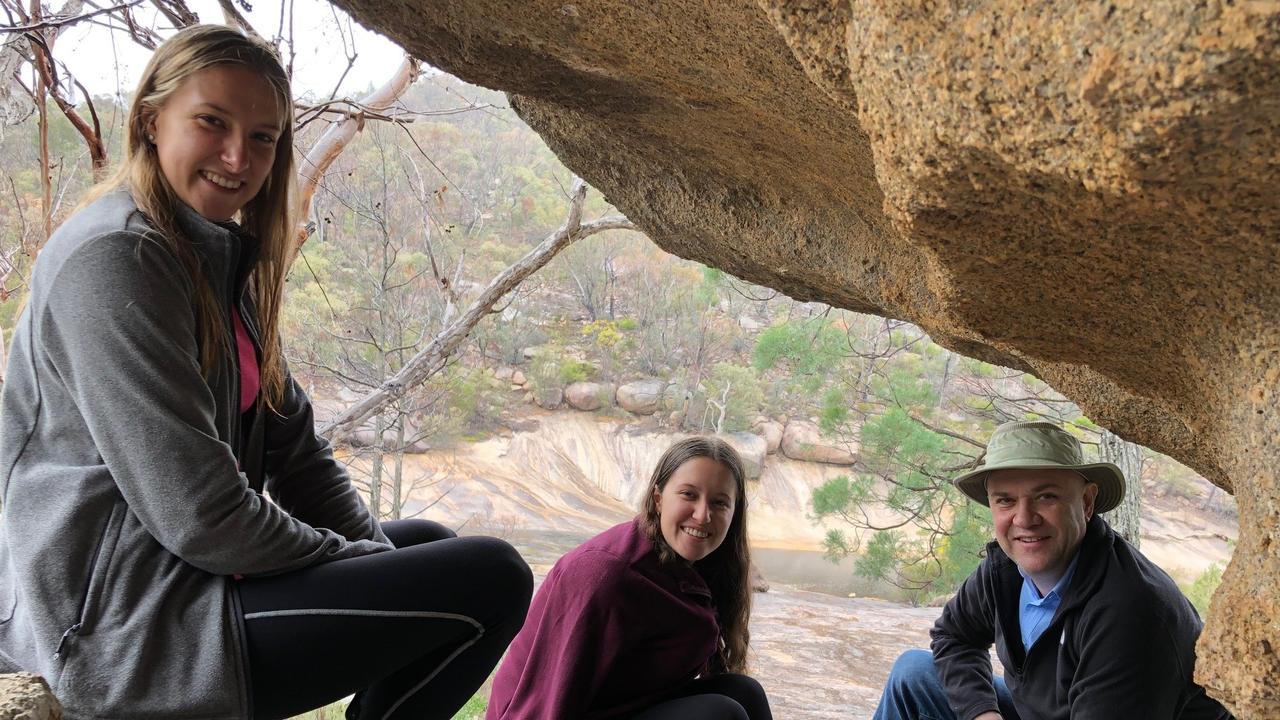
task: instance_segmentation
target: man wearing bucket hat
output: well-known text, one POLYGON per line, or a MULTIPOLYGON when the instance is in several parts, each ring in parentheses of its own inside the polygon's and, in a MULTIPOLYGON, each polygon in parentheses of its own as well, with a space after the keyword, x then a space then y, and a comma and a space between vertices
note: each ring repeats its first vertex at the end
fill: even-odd
POLYGON ((1079 440, 1051 422, 1011 422, 999 426, 989 441, 983 464, 952 481, 972 501, 991 506, 995 533, 984 560, 950 600, 931 631, 932 651, 910 650, 895 662, 874 719, 879 720, 919 719, 948 720, 1091 720, 1140 718, 1144 720, 1229 720, 1230 714, 1193 682, 1194 646, 1202 626, 1198 615, 1170 578, 1097 517, 1118 505, 1124 495, 1125 477, 1115 464, 1084 462, 1079 440), (1006 675, 994 676, 988 652, 994 643, 1006 675))

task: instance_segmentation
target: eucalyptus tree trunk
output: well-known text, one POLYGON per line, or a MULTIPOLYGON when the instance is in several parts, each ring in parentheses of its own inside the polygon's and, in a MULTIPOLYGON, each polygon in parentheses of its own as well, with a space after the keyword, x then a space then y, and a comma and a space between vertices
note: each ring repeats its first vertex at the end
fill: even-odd
POLYGON ((403 506, 407 500, 403 496, 403 468, 405 449, 405 430, 408 419, 407 414, 401 413, 396 428, 396 434, 393 477, 392 485, 391 520, 401 520, 403 506))
POLYGON ((371 473, 369 482, 370 494, 370 512, 373 518, 381 520, 382 515, 381 503, 382 497, 382 481, 384 458, 384 435, 386 431, 385 414, 379 413, 375 418, 372 451, 371 473))
POLYGON ((1125 494, 1121 504, 1103 516, 1113 529, 1137 549, 1140 544, 1140 519, 1143 455, 1141 446, 1124 440, 1103 428, 1100 445, 1100 456, 1103 461, 1110 462, 1118 466, 1125 476, 1125 494))

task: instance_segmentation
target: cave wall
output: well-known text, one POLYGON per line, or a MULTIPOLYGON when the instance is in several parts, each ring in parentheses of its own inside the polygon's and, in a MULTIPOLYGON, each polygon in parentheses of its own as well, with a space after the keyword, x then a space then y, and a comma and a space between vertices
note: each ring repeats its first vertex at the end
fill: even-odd
POLYGON ((915 322, 956 352, 1038 374, 1113 432, 1178 458, 1238 496, 1241 538, 1199 647, 1198 679, 1242 718, 1280 718, 1280 514, 1280 426, 1273 398, 1280 372, 1280 4, 1274 1, 1105 3, 836 0, 629 3, 607 0, 560 2, 338 0, 353 16, 432 64, 474 83, 507 91, 517 110, 569 167, 593 184, 665 249, 803 299, 915 322))

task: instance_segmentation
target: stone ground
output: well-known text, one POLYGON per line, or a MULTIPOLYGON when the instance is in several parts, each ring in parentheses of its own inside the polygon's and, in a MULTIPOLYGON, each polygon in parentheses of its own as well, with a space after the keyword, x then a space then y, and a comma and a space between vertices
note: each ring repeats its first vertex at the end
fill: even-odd
POLYGON ((752 619, 752 652, 751 672, 768 691, 776 720, 857 720, 871 717, 894 659, 905 649, 928 646, 928 632, 941 608, 913 608, 878 600, 842 598, 776 586, 768 593, 756 593, 752 619))

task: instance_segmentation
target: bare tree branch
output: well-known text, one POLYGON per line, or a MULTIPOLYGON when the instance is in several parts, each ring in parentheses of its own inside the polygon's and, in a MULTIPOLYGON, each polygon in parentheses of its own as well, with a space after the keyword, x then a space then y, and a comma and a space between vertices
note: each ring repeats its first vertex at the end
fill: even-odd
MULTIPOLYGON (((365 119, 364 113, 356 112, 330 127, 312 147, 300 164, 298 173, 299 191, 297 217, 308 217, 316 187, 328 168, 363 127, 365 119)), ((406 55, 400 67, 388 82, 361 100, 359 105, 374 111, 384 110, 397 101, 412 84, 420 72, 420 63, 415 59, 406 55)), ((305 241, 307 235, 300 233, 298 247, 305 241)))
POLYGON ((319 433, 333 440, 349 432, 431 376, 439 366, 446 362, 500 299, 548 262, 561 250, 576 241, 602 231, 617 229, 637 229, 629 220, 621 216, 610 216, 586 223, 581 221, 587 186, 581 179, 575 179, 568 216, 564 224, 521 259, 496 276, 461 316, 438 335, 403 366, 394 376, 322 427, 319 433))
POLYGON ((60 28, 100 15, 114 13, 141 4, 142 0, 134 0, 127 3, 98 9, 91 12, 71 17, 60 17, 26 25, 10 27, 0 27, 0 33, 19 33, 36 32, 48 29, 60 28))

